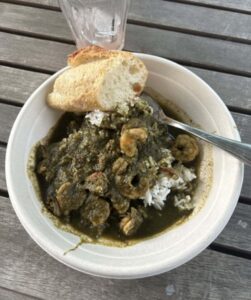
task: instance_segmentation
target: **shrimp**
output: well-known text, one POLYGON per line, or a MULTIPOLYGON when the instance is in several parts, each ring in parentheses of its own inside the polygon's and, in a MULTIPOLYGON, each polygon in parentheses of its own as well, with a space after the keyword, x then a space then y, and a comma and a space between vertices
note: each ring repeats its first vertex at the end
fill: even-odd
POLYGON ((134 234, 138 229, 142 223, 143 222, 143 218, 140 212, 136 209, 132 207, 130 212, 120 221, 120 229, 126 236, 130 236, 134 234))
POLYGON ((199 153, 199 147, 195 138, 185 134, 181 134, 177 136, 171 149, 173 155, 176 159, 181 161, 184 162, 190 162, 194 160, 197 156, 199 153))
POLYGON ((137 144, 139 142, 145 143, 146 140, 148 136, 147 131, 145 128, 133 128, 129 129, 125 129, 124 132, 123 130, 120 138, 120 147, 123 152, 129 157, 133 157, 134 156, 138 153, 137 144))
POLYGON ((149 187, 149 179, 145 177, 138 174, 133 173, 129 175, 121 176, 119 175, 115 176, 115 182, 119 191, 123 196, 128 198, 131 199, 138 199, 146 194, 147 191, 149 187))

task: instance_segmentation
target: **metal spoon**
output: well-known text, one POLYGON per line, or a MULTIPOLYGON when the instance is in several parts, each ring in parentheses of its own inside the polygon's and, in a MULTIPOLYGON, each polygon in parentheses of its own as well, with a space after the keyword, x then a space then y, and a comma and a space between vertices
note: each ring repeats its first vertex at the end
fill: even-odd
POLYGON ((205 141, 206 141, 231 154, 248 165, 251 165, 251 144, 247 144, 212 134, 206 132, 200 129, 195 128, 166 116, 163 110, 157 102, 148 94, 144 93, 143 97, 149 104, 153 109, 153 116, 161 122, 167 123, 170 126, 184 130, 184 131, 196 136, 205 141))

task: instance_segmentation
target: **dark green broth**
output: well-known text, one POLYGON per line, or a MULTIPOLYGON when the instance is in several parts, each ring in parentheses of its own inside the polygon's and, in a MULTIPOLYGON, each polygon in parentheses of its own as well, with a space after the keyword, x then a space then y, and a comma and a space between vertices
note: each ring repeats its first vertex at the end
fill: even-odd
MULTIPOLYGON (((161 211, 157 210, 152 207, 146 207, 146 212, 149 217, 144 220, 144 224, 139 229, 132 237, 127 237, 120 233, 116 225, 118 221, 116 218, 111 218, 109 224, 102 233, 102 236, 112 241, 119 241, 127 243, 131 240, 138 241, 153 236, 162 232, 176 224, 183 222, 190 215, 192 211, 180 211, 173 205, 173 194, 171 193, 168 198, 164 207, 161 211)), ((57 142, 67 136, 66 125, 72 120, 80 120, 81 116, 78 116, 72 113, 64 113, 50 133, 48 142, 51 143, 57 142)), ((96 231, 92 229, 92 230, 81 221, 80 213, 77 211, 73 211, 67 217, 58 217, 58 218, 62 224, 69 224, 81 234, 82 233, 86 234, 95 240, 99 237, 96 231)), ((43 202, 45 195, 46 183, 41 175, 37 174, 36 175, 43 202)), ((168 109, 165 106, 165 111, 169 116, 182 121, 178 113, 168 109)), ((169 133, 174 137, 181 132, 180 130, 169 128, 169 133)), ((199 157, 192 164, 193 168, 198 168, 199 164, 199 157)), ((133 206, 137 207, 139 199, 133 202, 133 206)))

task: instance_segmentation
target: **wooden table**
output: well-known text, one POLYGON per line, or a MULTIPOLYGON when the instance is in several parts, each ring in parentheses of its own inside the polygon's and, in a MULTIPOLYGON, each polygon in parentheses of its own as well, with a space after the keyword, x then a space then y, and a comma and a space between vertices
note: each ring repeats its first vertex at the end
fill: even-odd
MULTIPOLYGON (((66 55, 76 49, 69 29, 60 11, 56 0, 8 0, 0 2, 0 171, 0 258, 0 299, 83 299, 87 300, 104 299, 114 300, 119 299, 251 299, 251 184, 251 167, 246 168, 245 179, 239 202, 231 219, 223 232, 208 248, 190 262, 170 272, 146 279, 117 281, 92 277, 73 270, 56 261, 41 249, 28 235, 20 224, 9 201, 4 172, 4 161, 7 142, 12 125, 21 107, 33 90, 51 75, 66 64, 66 55)), ((238 126, 243 141, 251 143, 251 0, 187 0, 173 1, 151 0, 132 0, 127 29, 125 49, 129 50, 157 55, 171 59, 187 67, 200 76, 218 92, 230 110, 238 126)))

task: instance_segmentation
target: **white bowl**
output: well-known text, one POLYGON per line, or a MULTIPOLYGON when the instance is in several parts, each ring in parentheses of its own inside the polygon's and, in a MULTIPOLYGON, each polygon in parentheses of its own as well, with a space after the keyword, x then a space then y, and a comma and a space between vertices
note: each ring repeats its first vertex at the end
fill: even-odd
MULTIPOLYGON (((121 248, 90 244, 84 244, 74 251, 64 255, 65 251, 74 246, 78 241, 78 237, 56 228, 48 217, 41 212, 41 203, 37 198, 26 172, 27 160, 31 147, 40 139, 46 135, 50 127, 54 125, 60 114, 47 106, 45 102, 46 97, 55 79, 64 70, 60 70, 40 86, 30 97, 20 112, 11 131, 6 156, 6 175, 8 190, 13 207, 21 223, 33 239, 49 254, 66 265, 83 272, 99 276, 113 278, 139 278, 161 273, 172 269, 186 262, 195 256, 208 246, 224 228, 232 214, 237 203, 241 188, 243 177, 243 164, 219 149, 213 148, 213 181, 210 193, 203 208, 189 221, 157 237, 139 243, 133 246, 121 248)), ((150 73, 147 84, 185 110, 194 121, 210 132, 216 132, 220 135, 234 139, 239 140, 239 134, 230 113, 220 98, 207 84, 194 74, 185 68, 168 60, 146 54, 137 54, 145 63, 150 73)))

